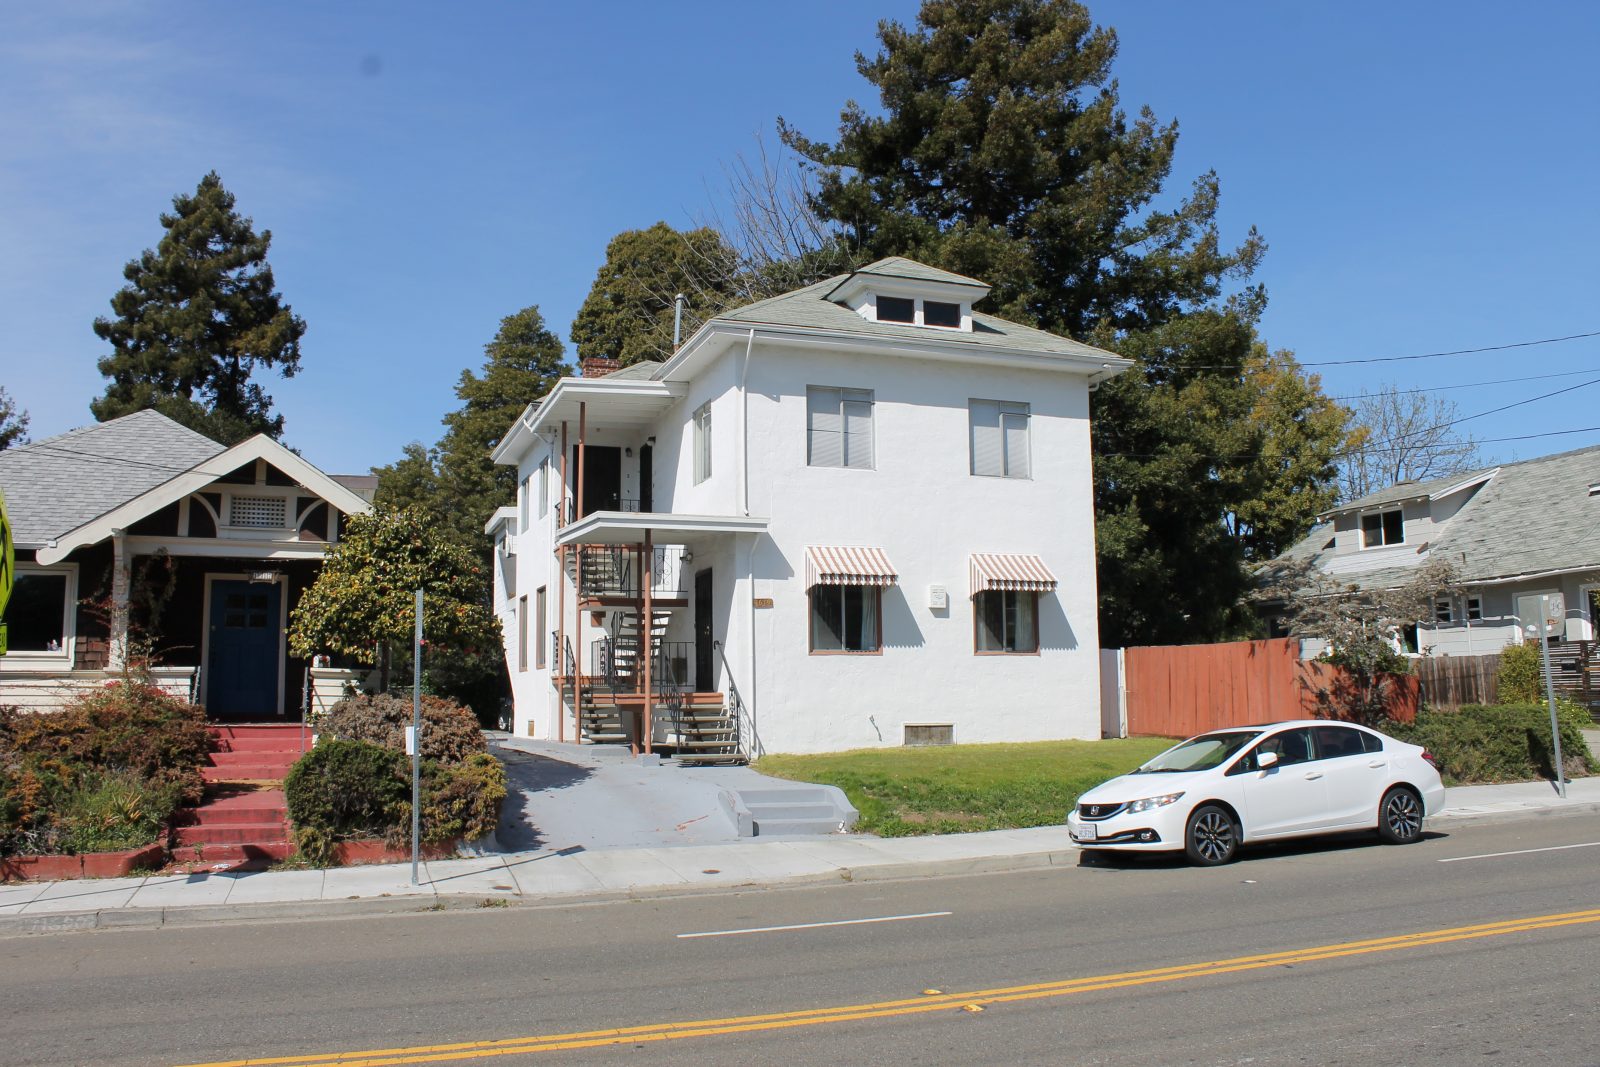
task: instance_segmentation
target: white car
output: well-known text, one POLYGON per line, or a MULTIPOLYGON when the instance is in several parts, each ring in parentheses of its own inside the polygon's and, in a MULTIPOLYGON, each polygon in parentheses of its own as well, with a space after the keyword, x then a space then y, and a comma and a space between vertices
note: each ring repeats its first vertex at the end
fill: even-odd
POLYGON ((1242 844, 1309 835, 1375 829, 1384 841, 1401 845, 1420 839, 1424 818, 1438 813, 1446 795, 1434 758, 1424 749, 1361 726, 1320 720, 1302 720, 1255 726, 1220 729, 1191 738, 1163 752, 1129 774, 1117 777, 1084 793, 1066 820, 1071 838, 1083 848, 1128 851, 1184 851, 1193 863, 1209 866, 1230 862, 1242 844))

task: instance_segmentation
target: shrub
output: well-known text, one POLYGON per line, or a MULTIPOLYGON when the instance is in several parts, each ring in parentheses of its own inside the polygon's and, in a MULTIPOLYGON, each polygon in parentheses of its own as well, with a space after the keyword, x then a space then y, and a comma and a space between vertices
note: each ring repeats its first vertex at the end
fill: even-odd
POLYGON ((507 794, 507 778, 503 767, 491 754, 480 753, 453 767, 432 763, 424 764, 422 789, 422 840, 432 842, 480 838, 495 830, 499 820, 501 805, 507 794))
POLYGON ((59 817, 61 850, 70 853, 113 851, 141 847, 156 842, 165 830, 166 822, 178 805, 178 787, 172 783, 154 784, 128 771, 88 774, 62 798, 59 817))
MULTIPOLYGON (((1383 729, 1399 739, 1424 746, 1438 759, 1447 783, 1481 783, 1528 780, 1554 777, 1548 707, 1521 703, 1517 705, 1465 705, 1455 712, 1423 709, 1412 724, 1388 723, 1383 729)), ((1594 763, 1580 730, 1593 722, 1588 712, 1573 703, 1557 701, 1565 770, 1569 778, 1594 772, 1594 763)))
POLYGON ((1502 650, 1498 672, 1498 702, 1507 705, 1526 705, 1539 704, 1546 699, 1541 673, 1541 652, 1537 643, 1512 644, 1502 650))
MULTIPOLYGON (((412 699, 391 694, 349 696, 339 701, 328 711, 319 728, 320 733, 342 740, 363 741, 404 753, 405 730, 413 721, 412 699)), ((476 754, 487 754, 487 746, 475 715, 471 710, 441 697, 426 695, 422 698, 422 731, 420 750, 422 758, 450 765, 459 764, 476 754)))
POLYGON ((336 843, 349 838, 382 836, 393 837, 398 829, 409 821, 409 762, 403 754, 363 741, 325 740, 297 761, 284 782, 288 813, 295 827, 297 848, 311 863, 329 863, 336 843))

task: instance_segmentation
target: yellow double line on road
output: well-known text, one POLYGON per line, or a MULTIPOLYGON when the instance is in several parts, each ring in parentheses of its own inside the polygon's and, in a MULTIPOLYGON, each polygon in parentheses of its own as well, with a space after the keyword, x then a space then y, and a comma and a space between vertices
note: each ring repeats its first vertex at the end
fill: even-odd
POLYGON ((388 1067, 392 1065, 437 1063, 764 1031, 945 1012, 973 1005, 984 1006, 1140 986, 1542 930, 1600 922, 1600 909, 1524 918, 1178 966, 1089 977, 819 1009, 470 1042, 299 1056, 241 1059, 189 1065, 193 1067, 388 1067))

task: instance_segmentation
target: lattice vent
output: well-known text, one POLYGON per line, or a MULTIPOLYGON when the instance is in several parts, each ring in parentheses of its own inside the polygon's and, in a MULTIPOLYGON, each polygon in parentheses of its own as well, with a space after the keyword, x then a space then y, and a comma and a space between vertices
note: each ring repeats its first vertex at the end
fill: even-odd
POLYGON ((950 745, 954 743, 952 724, 905 724, 904 729, 904 745, 911 746, 950 745))
POLYGON ((239 527, 283 529, 287 527, 286 509, 287 501, 280 497, 251 497, 235 496, 231 498, 229 525, 239 527))

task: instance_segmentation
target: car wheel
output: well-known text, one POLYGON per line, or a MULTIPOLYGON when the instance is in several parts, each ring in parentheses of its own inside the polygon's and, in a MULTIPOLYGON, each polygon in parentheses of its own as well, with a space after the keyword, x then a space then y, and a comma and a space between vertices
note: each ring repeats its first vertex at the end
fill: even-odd
POLYGON ((1421 799, 1412 789, 1402 786, 1395 786, 1385 793, 1380 804, 1377 830, 1381 838, 1388 844, 1409 844, 1421 838, 1424 809, 1421 799))
POLYGON ((1185 852, 1190 861, 1200 866, 1215 866, 1225 864, 1234 859, 1239 847, 1240 829, 1233 817, 1222 806, 1207 804, 1195 809, 1188 821, 1185 837, 1185 852))

